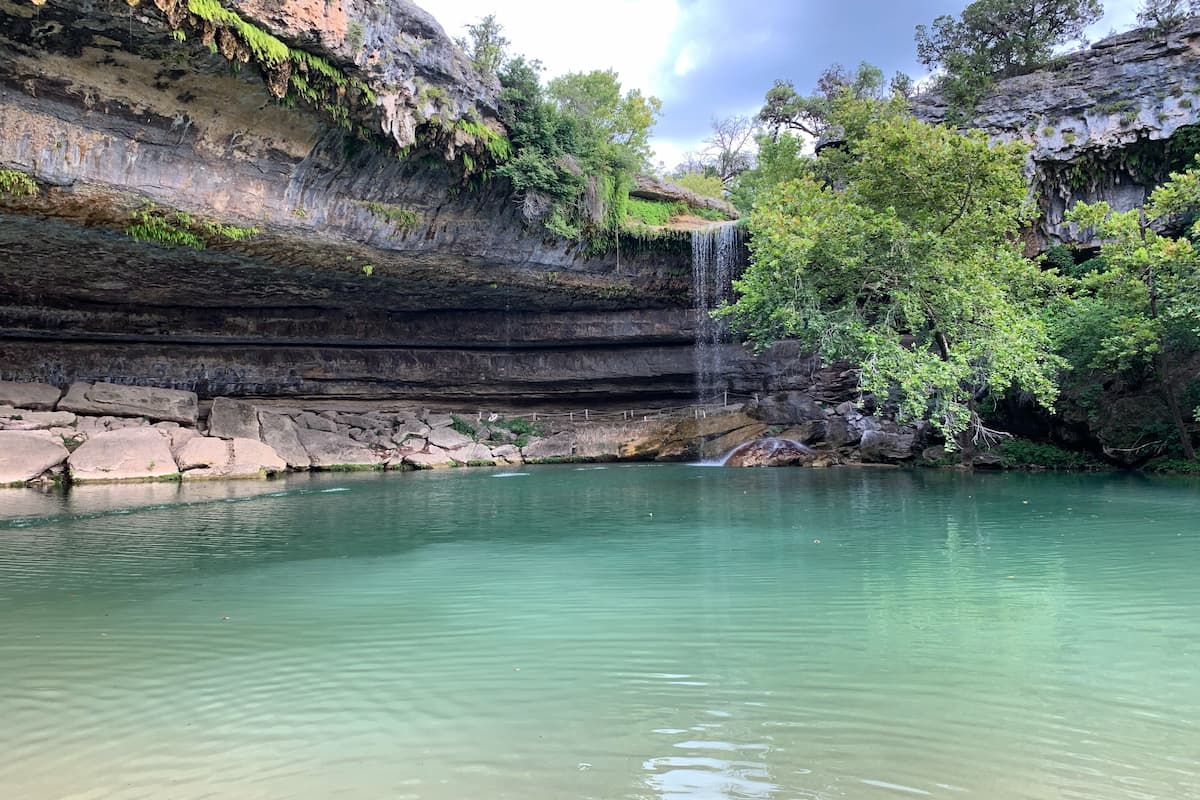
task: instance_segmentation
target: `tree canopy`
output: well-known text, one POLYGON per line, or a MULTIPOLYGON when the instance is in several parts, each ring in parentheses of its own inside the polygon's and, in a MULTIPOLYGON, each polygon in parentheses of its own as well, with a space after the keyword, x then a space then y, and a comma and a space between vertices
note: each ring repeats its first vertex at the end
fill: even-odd
POLYGON ((1091 228, 1102 240, 1100 268, 1080 278, 1065 315, 1067 336, 1083 336, 1090 356, 1084 366, 1101 368, 1113 373, 1144 369, 1152 374, 1169 409, 1183 455, 1190 460, 1196 458, 1180 400, 1173 353, 1195 350, 1200 340, 1200 255, 1189 238, 1165 235, 1156 230, 1200 208, 1200 167, 1176 174, 1153 192, 1144 208, 1117 213, 1106 203, 1078 204, 1068 213, 1068 219, 1084 228, 1091 228))
POLYGON ((1054 400, 1056 359, 1038 309, 1054 280, 1021 254, 1015 235, 1031 215, 1022 168, 1025 150, 1019 145, 990 145, 984 133, 966 134, 899 116, 876 120, 852 145, 841 189, 805 175, 764 189, 750 216, 752 263, 735 286, 739 299, 721 312, 757 347, 785 338, 799 339, 826 360, 848 359, 861 365, 861 388, 896 404, 902 419, 928 419, 949 438, 968 430, 984 431, 976 406, 990 392, 1023 389, 1050 408, 1054 400))
POLYGON ((1056 47, 1081 38, 1086 27, 1101 18, 1103 10, 1100 0, 976 0, 965 8, 958 18, 946 14, 935 19, 931 29, 921 24, 916 30, 916 41, 919 61, 931 69, 944 71, 941 86, 953 104, 961 108, 970 108, 993 79, 1034 71, 1051 61, 1056 47))

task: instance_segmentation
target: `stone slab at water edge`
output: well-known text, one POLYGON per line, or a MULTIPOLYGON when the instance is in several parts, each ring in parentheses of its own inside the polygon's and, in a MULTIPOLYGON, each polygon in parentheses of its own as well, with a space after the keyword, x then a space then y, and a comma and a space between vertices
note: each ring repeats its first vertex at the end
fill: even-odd
POLYGON ((257 479, 285 471, 403 470, 579 461, 675 461, 716 460, 754 442, 765 444, 725 463, 734 466, 825 466, 860 463, 921 463, 923 451, 935 444, 928 428, 899 425, 891 419, 862 413, 852 402, 833 403, 803 392, 777 393, 745 406, 657 413, 593 415, 586 421, 575 421, 570 413, 543 415, 536 419, 477 413, 457 415, 437 410, 355 402, 340 407, 330 401, 254 400, 218 397, 205 410, 193 392, 77 382, 58 400, 59 388, 46 385, 4 384, 2 395, 28 406, 0 405, 0 484, 184 480, 257 479))

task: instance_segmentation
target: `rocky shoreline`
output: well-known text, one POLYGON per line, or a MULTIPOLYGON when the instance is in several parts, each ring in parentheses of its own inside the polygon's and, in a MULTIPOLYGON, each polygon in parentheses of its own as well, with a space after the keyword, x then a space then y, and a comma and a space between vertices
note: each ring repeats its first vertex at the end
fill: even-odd
POLYGON ((733 455, 730 466, 830 466, 849 463, 913 463, 928 455, 928 431, 861 414, 850 401, 829 408, 801 392, 783 392, 744 406, 667 411, 639 416, 623 412, 575 420, 569 414, 511 415, 479 412, 457 414, 437 409, 355 404, 340 408, 326 400, 258 400, 218 397, 209 403, 186 391, 105 383, 74 383, 64 390, 49 384, 0 382, 0 486, 251 479, 298 471, 409 470, 587 461, 691 461, 733 455))

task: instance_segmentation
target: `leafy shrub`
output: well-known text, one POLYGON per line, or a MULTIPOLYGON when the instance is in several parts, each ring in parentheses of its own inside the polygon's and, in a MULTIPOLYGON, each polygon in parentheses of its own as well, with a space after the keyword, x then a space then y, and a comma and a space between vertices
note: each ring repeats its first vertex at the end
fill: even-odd
POLYGON ((34 180, 24 173, 14 170, 0 169, 0 195, 19 196, 35 195, 38 191, 37 185, 34 180))
POLYGON ((1081 469, 1097 465, 1096 461, 1083 453, 1068 451, 1050 444, 1039 443, 1023 439, 1010 439, 1002 443, 1000 449, 1010 465, 1020 467, 1027 466, 1051 469, 1081 469))
POLYGON ((471 423, 457 416, 452 416, 452 422, 450 427, 455 431, 461 434, 472 438, 476 438, 476 429, 471 423))

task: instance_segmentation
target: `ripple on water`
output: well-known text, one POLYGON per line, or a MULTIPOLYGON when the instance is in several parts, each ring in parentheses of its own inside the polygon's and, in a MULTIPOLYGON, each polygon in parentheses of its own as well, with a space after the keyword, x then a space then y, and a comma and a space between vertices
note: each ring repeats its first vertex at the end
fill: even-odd
POLYGON ((243 495, 215 492, 170 503, 151 491, 142 504, 60 506, 25 525, 0 524, 0 675, 1 795, 15 797, 450 798, 886 798, 920 796, 1010 799, 1173 800, 1200 795, 1200 687, 1194 677, 1200 644, 1196 494, 1187 485, 1147 487, 1106 478, 925 476, 901 473, 721 472, 658 467, 600 471, 530 468, 517 483, 497 484, 474 474, 344 478, 243 495), (1106 499, 1102 521, 1080 516, 1097 495, 1106 499))

